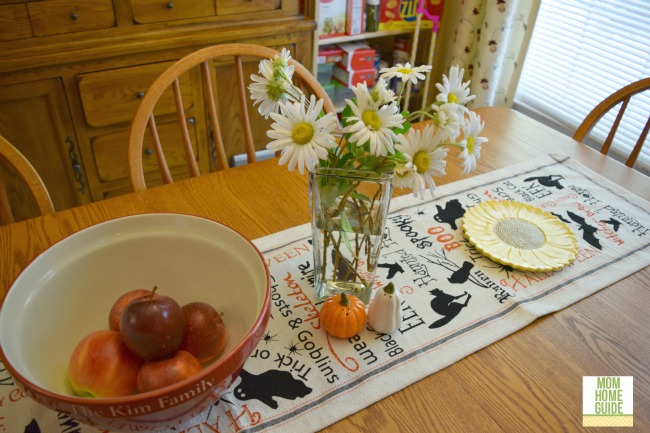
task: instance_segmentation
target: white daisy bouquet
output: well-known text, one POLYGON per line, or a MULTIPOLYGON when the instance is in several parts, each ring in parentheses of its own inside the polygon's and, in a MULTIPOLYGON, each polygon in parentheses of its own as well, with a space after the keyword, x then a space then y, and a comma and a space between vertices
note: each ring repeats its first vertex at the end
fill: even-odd
POLYGON ((408 63, 382 69, 376 85, 370 88, 363 82, 353 88, 354 98, 347 100, 339 122, 336 113, 323 113, 323 101, 311 96, 307 98, 292 81, 294 71, 288 50, 283 49, 280 55, 260 61, 259 75, 250 75, 253 82, 248 88, 261 114, 274 120, 267 134, 272 140, 266 148, 281 153, 279 163, 304 173, 305 168, 311 172, 310 183, 314 256, 314 286, 319 299, 342 291, 355 294, 368 304, 371 293, 393 186, 413 189, 414 195, 423 197, 427 187, 433 196, 435 188, 434 177, 444 175, 449 148, 456 147, 465 173, 475 169, 482 145, 487 139, 479 136, 484 126, 479 117, 465 106, 475 97, 469 94, 469 82, 462 82, 463 70, 455 66, 437 87, 440 91, 435 102, 424 110, 414 112, 400 111, 401 91, 397 94, 389 88, 388 82, 394 78, 404 84, 409 80, 415 84, 431 70, 430 66, 413 67, 408 63), (411 130, 412 122, 420 118, 431 119, 424 127, 411 130))
POLYGON ((260 75, 250 75, 253 82, 249 88, 254 103, 265 118, 271 117, 274 122, 267 134, 273 140, 267 145, 267 149, 281 152, 279 163, 288 165, 290 171, 297 167, 301 174, 305 169, 313 171, 318 167, 325 167, 379 173, 393 173, 394 186, 412 189, 415 196, 423 197, 427 187, 433 196, 435 188, 434 177, 445 175, 446 159, 450 148, 458 148, 464 175, 474 170, 480 157, 481 145, 488 140, 480 135, 484 125, 479 116, 465 105, 475 97, 469 91, 469 81, 463 82, 464 70, 455 66, 451 68, 449 76, 443 76, 443 83, 435 84, 439 91, 435 102, 425 109, 412 112, 400 111, 401 93, 397 95, 388 85, 391 78, 397 78, 404 84, 409 80, 414 84, 423 79, 432 66, 413 67, 408 63, 381 69, 377 84, 370 88, 364 82, 353 87, 354 98, 346 101, 340 124, 335 113, 323 113, 323 100, 316 100, 313 95, 308 99, 292 81, 294 69, 289 63, 290 53, 284 48, 279 56, 261 61, 259 67, 260 75), (409 131, 413 122, 420 118, 431 119, 430 123, 420 130, 409 131))

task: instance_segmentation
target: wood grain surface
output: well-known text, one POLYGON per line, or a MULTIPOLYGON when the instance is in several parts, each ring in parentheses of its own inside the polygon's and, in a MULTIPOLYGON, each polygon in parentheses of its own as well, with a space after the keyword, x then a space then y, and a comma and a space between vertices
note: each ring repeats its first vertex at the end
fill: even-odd
MULTIPOLYGON (((583 429, 582 424, 582 377, 594 375, 634 376, 634 426, 624 432, 650 431, 650 270, 646 268, 565 309, 542 318, 513 334, 327 428, 327 432, 563 432, 585 431, 601 433, 619 431, 613 428, 583 429)), ((233 227, 248 238, 253 239, 304 223, 309 222, 308 178, 279 166, 274 159, 82 206, 0 228, 0 286, 4 293, 19 273, 38 254, 56 241, 85 227, 120 216, 149 212, 180 212, 211 218, 233 227)), ((491 141, 484 145, 476 174, 505 167, 550 152, 565 153, 645 199, 650 198, 650 184, 647 177, 523 115, 508 109, 492 107, 477 110, 486 122, 484 134, 491 141)), ((442 184, 462 179, 459 166, 450 157, 446 176, 436 182, 442 184)))

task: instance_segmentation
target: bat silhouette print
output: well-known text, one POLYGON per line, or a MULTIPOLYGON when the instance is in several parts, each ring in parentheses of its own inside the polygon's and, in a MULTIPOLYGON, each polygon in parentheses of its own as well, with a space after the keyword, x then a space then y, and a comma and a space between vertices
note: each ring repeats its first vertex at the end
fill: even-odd
POLYGON ((618 232, 619 228, 620 228, 621 222, 613 218, 611 218, 607 220, 602 220, 599 222, 611 225, 613 230, 616 232, 618 232))
POLYGON ((562 215, 551 212, 550 213, 558 218, 558 219, 567 224, 570 224, 571 222, 572 221, 568 220, 562 216, 562 215))
POLYGON ((281 370, 269 370, 258 375, 242 370, 240 374, 241 381, 234 390, 234 394, 236 398, 243 401, 248 400, 255 399, 260 401, 273 409, 278 409, 277 397, 293 400, 297 398, 301 398, 311 393, 312 389, 308 387, 300 380, 294 378, 290 372, 281 370))
POLYGON ((449 224, 453 230, 457 230, 456 220, 464 215, 465 211, 458 199, 453 199, 445 203, 445 208, 443 209, 440 205, 436 204, 436 206, 438 213, 433 217, 437 222, 449 224))
POLYGON ((434 312, 444 317, 440 318, 429 326, 430 329, 442 327, 448 323, 460 313, 460 311, 468 305, 471 295, 466 291, 462 294, 458 296, 450 295, 438 289, 434 289, 429 292, 435 296, 430 305, 434 312), (462 297, 466 297, 463 303, 455 302, 462 297))
POLYGON ((553 187, 559 190, 565 188, 559 181, 564 179, 564 177, 560 175, 551 175, 547 176, 531 177, 523 180, 526 182, 531 182, 536 180, 540 185, 548 187, 553 187))
POLYGON ((582 236, 585 241, 594 247, 602 251, 602 247, 600 244, 598 238, 594 235, 598 230, 597 228, 587 223, 584 217, 582 217, 570 211, 567 211, 567 215, 576 223, 580 226, 578 230, 583 232, 582 236))

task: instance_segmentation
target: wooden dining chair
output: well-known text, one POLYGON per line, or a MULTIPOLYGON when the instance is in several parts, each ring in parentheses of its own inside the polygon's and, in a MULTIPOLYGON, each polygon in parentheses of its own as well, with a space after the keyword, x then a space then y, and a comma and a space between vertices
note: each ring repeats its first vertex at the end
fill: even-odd
MULTIPOLYGON (((242 143, 248 164, 256 161, 256 151, 254 142, 252 124, 259 128, 265 119, 255 111, 253 120, 249 112, 253 104, 249 96, 248 84, 252 81, 244 73, 244 62, 250 68, 254 66, 253 73, 258 74, 257 66, 261 59, 270 59, 280 54, 277 50, 263 46, 247 44, 222 44, 201 49, 186 56, 177 61, 158 77, 145 94, 132 120, 128 150, 128 172, 132 186, 135 191, 147 189, 143 167, 143 145, 146 130, 149 130, 151 149, 144 150, 147 155, 154 153, 163 184, 173 182, 172 174, 165 158, 165 144, 154 114, 156 105, 167 90, 171 88, 181 137, 179 145, 183 148, 182 152, 187 163, 190 178, 201 175, 197 162, 185 112, 189 104, 184 101, 179 77, 192 73, 201 83, 203 89, 204 111, 208 124, 197 136, 197 140, 208 140, 212 149, 214 163, 210 165, 209 170, 226 169, 230 167, 224 146, 222 132, 231 129, 232 125, 223 123, 223 118, 239 118, 243 137, 239 137, 237 141, 242 143), (232 66, 238 103, 227 100, 228 110, 223 109, 224 96, 216 94, 217 80, 228 80, 229 74, 219 72, 219 77, 215 77, 215 65, 224 66, 224 62, 232 66), (224 111, 240 110, 236 116, 231 113, 219 113, 218 106, 224 111), (218 105, 221 96, 222 104, 218 105)), ((292 58, 290 64, 294 66, 293 82, 308 95, 312 94, 319 99, 324 99, 324 112, 335 112, 334 106, 326 92, 309 70, 292 58)))
POLYGON ((31 164, 20 151, 13 146, 6 138, 0 136, 0 172, 0 225, 10 224, 16 221, 11 203, 10 196, 16 200, 24 201, 27 197, 21 195, 26 194, 32 196, 27 199, 35 201, 38 213, 42 215, 54 212, 54 207, 45 185, 39 175, 31 164))
MULTIPOLYGON (((632 83, 620 89, 609 96, 596 106, 585 118, 581 124, 574 133, 573 138, 578 141, 582 141, 590 132, 603 116, 620 104, 621 105, 607 137, 601 148, 601 153, 607 155, 610 149, 620 123, 633 96, 646 90, 650 89, 650 77, 632 83)), ((634 147, 627 158, 625 164, 630 167, 634 166, 650 129, 650 113, 646 113, 648 116, 644 127, 634 147)))

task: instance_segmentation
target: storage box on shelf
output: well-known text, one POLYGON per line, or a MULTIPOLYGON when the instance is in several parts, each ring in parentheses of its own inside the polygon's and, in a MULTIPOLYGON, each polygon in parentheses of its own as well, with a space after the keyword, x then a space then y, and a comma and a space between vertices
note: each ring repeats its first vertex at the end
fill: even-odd
POLYGON ((378 72, 375 66, 375 62, 376 50, 370 48, 367 44, 360 42, 350 42, 336 45, 343 51, 342 59, 335 64, 333 71, 333 78, 340 83, 350 88, 362 82, 366 82, 368 86, 373 86, 378 72))
POLYGON ((366 83, 370 87, 374 86, 376 75, 376 69, 366 69, 358 70, 346 69, 342 64, 337 64, 334 69, 333 75, 335 80, 349 88, 351 88, 361 83, 366 83))
MULTIPOLYGON (((395 0, 391 1, 380 1, 380 13, 378 27, 378 31, 401 30, 411 30, 415 29, 417 21, 417 9, 419 0, 395 0)), ((426 0, 424 7, 430 16, 442 16, 443 0, 426 0)), ((432 21, 424 19, 420 24, 420 29, 432 29, 433 25, 432 21)))
POLYGON ((365 7, 365 0, 347 0, 347 11, 346 34, 351 35, 362 34, 365 30, 365 23, 364 19, 365 7))
POLYGON ((317 34, 318 38, 328 38, 346 35, 347 11, 347 0, 328 0, 317 2, 318 21, 317 34))
MULTIPOLYGON (((137 0, 81 2, 62 0, 0 0, 0 132, 20 149, 41 174, 58 210, 128 192, 130 188, 126 175, 126 149, 131 118, 152 81, 175 60, 202 47, 222 43, 247 42, 279 48, 288 46, 297 60, 311 68, 313 59, 315 20, 304 18, 300 11, 300 0, 176 0, 169 2, 154 0, 137 0)), ((181 82, 190 132, 194 138, 198 162, 202 168, 215 168, 210 133, 205 127, 203 106, 194 103, 203 90, 201 80, 187 75, 181 82)), ((234 75, 224 72, 225 65, 215 63, 220 116, 232 118, 224 123, 233 125, 224 135, 228 157, 241 153, 241 128, 238 123, 239 106, 231 106, 234 75)), ((147 178, 155 183, 159 175, 150 145, 145 141, 143 159, 147 178)), ((174 133, 164 127, 165 122, 177 122, 162 103, 162 108, 156 115, 163 128, 163 148, 175 140, 174 133)), ((182 177, 187 171, 182 153, 173 151, 167 158, 175 174, 182 177)), ((263 133, 269 127, 261 127, 255 136, 257 148, 263 149, 269 139, 263 133)), ((246 76, 257 71, 257 61, 252 59, 244 64, 246 76)), ((166 104, 172 104, 171 95, 166 95, 166 104)))

